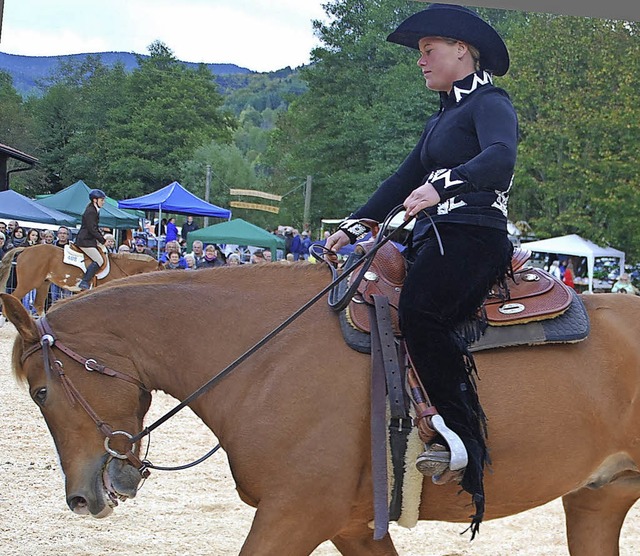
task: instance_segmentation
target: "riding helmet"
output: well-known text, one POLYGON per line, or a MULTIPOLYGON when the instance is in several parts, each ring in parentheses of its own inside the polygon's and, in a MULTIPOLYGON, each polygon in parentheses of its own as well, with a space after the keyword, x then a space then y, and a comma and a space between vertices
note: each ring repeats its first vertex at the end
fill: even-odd
POLYGON ((106 194, 100 189, 94 189, 90 191, 89 196, 89 197, 92 201, 93 199, 106 198, 106 194))

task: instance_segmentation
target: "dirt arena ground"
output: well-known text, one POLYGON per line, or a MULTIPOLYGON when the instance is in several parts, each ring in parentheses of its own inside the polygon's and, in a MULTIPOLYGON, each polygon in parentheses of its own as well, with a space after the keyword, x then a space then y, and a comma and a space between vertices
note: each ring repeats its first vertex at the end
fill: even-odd
MULTIPOLYGON (((250 527, 254 509, 243 504, 236 494, 225 454, 221 451, 205 462, 193 468, 176 472, 153 471, 136 498, 120 505, 109 518, 101 520, 73 515, 65 504, 63 481, 53 443, 42 417, 23 386, 16 382, 10 370, 10 354, 16 330, 8 323, 0 331, 0 556, 45 556, 56 555, 99 556, 118 553, 127 556, 224 556, 237 554, 250 527)), ((399 552, 406 556, 554 556, 567 554, 561 503, 557 500, 535 509, 512 517, 484 522, 477 538, 470 543, 468 534, 460 535, 466 525, 423 521, 410 530, 391 523, 391 532, 399 552)), ((150 459, 157 465, 173 465, 186 463, 204 454, 216 443, 216 439, 191 411, 185 408, 154 433, 150 459)), ((640 553, 640 504, 636 504, 629 514, 622 532, 621 556, 635 556, 640 553)), ((173 398, 157 392, 148 418, 158 417, 177 403, 173 398)), ((324 543, 314 552, 314 556, 339 554, 330 543, 324 543)))

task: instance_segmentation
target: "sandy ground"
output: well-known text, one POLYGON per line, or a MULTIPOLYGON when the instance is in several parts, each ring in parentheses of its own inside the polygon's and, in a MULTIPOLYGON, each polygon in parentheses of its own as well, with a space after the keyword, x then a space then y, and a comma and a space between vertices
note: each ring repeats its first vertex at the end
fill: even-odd
MULTIPOLYGON (((73 515, 67 508, 64 496, 63 478, 52 441, 43 418, 24 387, 17 383, 10 371, 10 356, 15 330, 10 323, 0 330, 0 556, 70 554, 81 556, 114 554, 156 556, 221 556, 238 554, 253 517, 253 509, 241 502, 236 493, 225 455, 221 450, 210 459, 194 468, 175 472, 153 471, 136 498, 120 505, 109 518, 101 520, 73 515)), ((527 556, 567 555, 561 502, 556 500, 541 507, 507 518, 484 522, 477 538, 471 543, 468 534, 460 535, 466 525, 423 521, 410 530, 391 523, 391 532, 399 553, 408 556, 512 556, 516 554, 527 556)), ((154 433, 150 459, 157 465, 175 465, 189 462, 208 451, 216 442, 215 437, 190 410, 184 409, 154 433)), ((636 556, 640 551, 640 506, 637 502, 629 514, 622 532, 621 556, 636 556)), ((150 419, 160 416, 177 403, 173 398, 157 392, 149 414, 150 419)), ((313 555, 338 555, 330 543, 323 543, 313 555)))

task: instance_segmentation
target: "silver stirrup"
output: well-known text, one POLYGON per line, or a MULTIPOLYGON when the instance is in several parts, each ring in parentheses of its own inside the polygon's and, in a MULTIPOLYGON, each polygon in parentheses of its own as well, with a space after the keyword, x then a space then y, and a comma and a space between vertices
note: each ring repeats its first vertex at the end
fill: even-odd
POLYGON ((465 468, 468 462, 468 456, 467 451, 460 437, 453 431, 447 427, 441 415, 437 414, 431 417, 431 422, 432 426, 445 440, 449 448, 451 456, 449 466, 450 470, 455 471, 465 468))

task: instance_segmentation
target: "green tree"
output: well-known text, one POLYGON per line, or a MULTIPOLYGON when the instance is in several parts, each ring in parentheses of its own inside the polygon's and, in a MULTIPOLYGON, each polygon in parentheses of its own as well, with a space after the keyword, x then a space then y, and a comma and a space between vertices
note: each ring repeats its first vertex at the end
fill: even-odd
POLYGON ((138 57, 138 68, 128 74, 120 64, 107 69, 97 57, 88 57, 82 62, 63 64, 45 84, 46 89, 41 99, 34 99, 30 104, 40 139, 42 164, 46 171, 46 187, 54 192, 79 179, 103 188, 114 197, 125 198, 147 193, 177 179, 180 162, 190 159, 198 146, 213 140, 230 144, 236 124, 235 118, 221 109, 223 101, 212 74, 203 63, 193 70, 177 61, 168 47, 159 41, 149 46, 149 57, 138 57))
POLYGON ((31 98, 28 103, 35 122, 40 140, 40 158, 46 178, 44 185, 47 191, 56 192, 81 178, 89 184, 100 185, 100 169, 105 165, 105 151, 102 144, 109 120, 110 110, 119 106, 123 96, 126 77, 123 67, 118 65, 111 69, 103 65, 98 57, 89 56, 82 62, 61 64, 55 74, 42 84, 47 87, 42 98, 31 98))
POLYGON ((512 220, 527 220, 539 237, 570 233, 578 233, 598 243, 624 247, 631 257, 640 255, 640 240, 637 236, 635 223, 640 205, 639 175, 640 169, 636 145, 640 139, 640 108, 635 100, 634 90, 640 65, 640 40, 637 23, 541 14, 527 14, 524 24, 512 28, 510 38, 512 69, 502 81, 511 94, 519 114, 522 137, 511 205, 512 220))
POLYGON ((200 198, 205 199, 207 166, 211 167, 211 178, 209 199, 211 203, 228 209, 230 199, 229 188, 252 189, 258 181, 250 164, 235 145, 222 144, 212 141, 206 145, 201 146, 194 151, 193 158, 180 165, 180 173, 183 185, 200 198))
MULTIPOLYGON (((32 119, 22 98, 14 88, 12 78, 8 73, 0 71, 0 126, 2 143, 34 156, 38 146, 32 119)), ((42 171, 37 167, 31 169, 27 172, 12 172, 9 179, 11 188, 22 191, 26 194, 32 191, 38 192, 38 186, 42 179, 42 171)), ((22 163, 10 158, 6 167, 10 171, 26 167, 22 163)))
MULTIPOLYGON (((287 113, 278 120, 265 161, 273 166, 272 179, 275 187, 284 192, 290 184, 289 178, 304 180, 307 175, 313 175, 312 221, 317 222, 323 217, 342 217, 362 204, 384 178, 398 166, 418 139, 427 116, 437 105, 437 96, 426 91, 417 66, 417 52, 385 41, 386 36, 401 20, 415 11, 415 3, 391 4, 382 0, 335 0, 325 5, 330 23, 315 22, 315 30, 323 45, 312 51, 312 64, 299 72, 309 89, 292 102, 287 113)), ((292 195, 284 204, 283 211, 290 213, 292 223, 302 226, 303 196, 292 195)))
POLYGON ((203 63, 194 72, 180 64, 168 47, 159 41, 149 47, 149 58, 138 58, 139 66, 127 80, 127 94, 120 106, 110 111, 110 120, 107 127, 108 144, 105 144, 107 163, 102 178, 113 185, 113 190, 119 197, 131 197, 150 192, 177 179, 180 163, 191 158, 196 147, 212 140, 225 143, 231 142, 233 130, 236 126, 235 119, 220 110, 223 101, 210 71, 203 63))
POLYGON ((67 171, 70 157, 73 153, 73 138, 78 128, 78 91, 65 83, 57 83, 48 88, 45 96, 38 101, 32 101, 30 105, 39 139, 38 157, 45 173, 45 182, 43 186, 51 192, 56 192, 68 185, 66 181, 72 173, 67 171))

